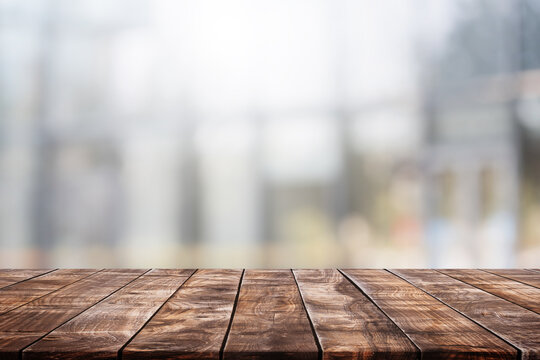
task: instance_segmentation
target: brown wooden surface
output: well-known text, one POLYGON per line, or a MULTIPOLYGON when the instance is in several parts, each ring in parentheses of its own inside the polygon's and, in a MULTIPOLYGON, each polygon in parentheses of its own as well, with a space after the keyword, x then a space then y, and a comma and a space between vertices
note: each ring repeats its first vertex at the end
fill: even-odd
POLYGON ((242 274, 242 270, 198 270, 163 307, 123 351, 122 359, 146 359, 151 357, 155 359, 219 359, 221 350, 232 313, 242 274))
POLYGON ((539 288, 535 286, 540 273, 533 270, 326 270, 225 270, 133 269, 81 270, 0 270, 0 359, 151 359, 472 359, 538 359, 540 350, 540 314, 534 312, 540 300, 539 288))
POLYGON ((98 272, 58 290, 28 303, 14 310, 0 315, 0 353, 5 358, 18 359, 21 351, 57 327, 85 310, 142 274, 143 270, 137 273, 130 271, 125 272, 114 270, 98 272))
POLYGON ((37 276, 42 275, 48 272, 55 271, 48 269, 50 270, 30 269, 26 270, 10 269, 0 269, 0 288, 1 288, 23 281, 30 279, 37 276))
POLYGON ((540 289, 513 280, 480 270, 458 269, 439 270, 440 271, 461 281, 462 281, 507 300, 540 314, 540 289))
POLYGON ((81 269, 62 269, 50 272, 43 275, 32 278, 26 281, 16 283, 12 285, 0 289, 0 314, 7 312, 45 295, 50 293, 90 275, 99 270, 81 269))
POLYGON ((185 270, 169 271, 153 270, 146 273, 103 301, 85 311, 55 330, 38 342, 23 351, 23 359, 42 359, 43 357, 59 359, 106 359, 115 358, 118 352, 127 342, 183 283, 192 274, 194 270, 185 270))
POLYGON ((536 272, 532 270, 520 269, 501 269, 503 270, 495 269, 489 269, 484 271, 508 278, 512 280, 518 281, 525 284, 539 288, 540 288, 540 273, 536 272))
POLYGON ((282 358, 295 359, 318 359, 318 349, 291 270, 246 270, 243 279, 238 301, 223 356, 224 359, 278 359, 282 358))
POLYGON ((403 278, 488 329, 510 343, 521 351, 524 359, 540 359, 540 315, 462 282, 434 270, 409 270, 392 270, 390 271, 403 278), (524 322, 528 326, 523 326, 524 322))
POLYGON ((396 325, 391 321, 365 296, 351 283, 336 270, 295 270, 294 273, 308 313, 312 321, 323 352, 323 359, 416 359, 418 355, 418 350, 396 325))
POLYGON ((363 292, 373 300, 375 304, 391 318, 423 353, 422 359, 516 359, 517 351, 512 347, 475 323, 402 279, 384 270, 346 270, 345 272, 363 292))

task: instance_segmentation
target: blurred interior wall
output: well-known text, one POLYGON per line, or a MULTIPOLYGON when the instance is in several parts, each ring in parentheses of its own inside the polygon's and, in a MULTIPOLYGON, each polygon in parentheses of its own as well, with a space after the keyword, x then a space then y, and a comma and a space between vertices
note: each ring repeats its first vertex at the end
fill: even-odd
POLYGON ((82 0, 0 0, 0 266, 168 266, 327 267, 331 266, 436 267, 468 266, 475 267, 537 266, 540 255, 540 180, 537 161, 540 126, 540 0, 397 1, 270 1, 82 0))

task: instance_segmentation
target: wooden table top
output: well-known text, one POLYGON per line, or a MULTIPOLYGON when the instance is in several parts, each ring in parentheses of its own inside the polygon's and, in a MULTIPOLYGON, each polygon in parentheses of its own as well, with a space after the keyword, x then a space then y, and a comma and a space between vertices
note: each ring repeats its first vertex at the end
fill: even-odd
POLYGON ((0 270, 0 359, 149 359, 485 359, 540 359, 540 269, 489 270, 438 270, 402 269, 398 270, 332 269, 317 270, 165 269, 95 269, 0 270))

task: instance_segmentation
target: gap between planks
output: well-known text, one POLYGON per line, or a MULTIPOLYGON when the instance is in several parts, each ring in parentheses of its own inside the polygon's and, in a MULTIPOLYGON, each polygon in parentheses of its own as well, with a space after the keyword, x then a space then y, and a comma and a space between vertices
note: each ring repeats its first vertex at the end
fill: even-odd
POLYGON ((245 269, 242 269, 241 277, 240 278, 239 283, 235 297, 231 314, 227 328, 224 337, 222 344, 219 351, 219 360, 223 360, 225 346, 229 336, 233 321, 236 310, 238 303, 239 296, 242 283, 245 272, 245 269))
POLYGON ((85 308, 75 315, 68 319, 63 322, 54 328, 43 335, 38 339, 27 345, 19 351, 19 359, 22 359, 22 355, 25 349, 29 348, 29 347, 38 342, 51 333, 73 319, 89 309, 101 303, 106 300, 117 292, 119 291, 133 282, 149 272, 152 269, 149 269, 134 278, 122 286, 113 291, 109 294, 97 302, 86 308, 85 308))
MULTIPOLYGON (((449 269, 451 270, 443 269, 433 269, 436 271, 472 286, 480 290, 493 295, 516 305, 540 315, 540 305, 536 306, 531 306, 531 302, 526 304, 520 300, 523 300, 520 298, 516 302, 515 296, 511 296, 512 294, 507 293, 513 291, 512 289, 501 289, 502 291, 506 291, 506 293, 500 294, 502 293, 491 290, 487 290, 478 284, 473 281, 469 280, 465 280, 459 277, 464 277, 469 276, 466 274, 462 276, 458 274, 452 274, 452 272, 467 271, 481 271, 477 269, 449 269)), ((509 282, 521 285, 526 290, 530 289, 534 289, 538 292, 540 289, 534 287, 530 285, 519 282, 487 272, 481 272, 493 277, 500 278, 509 282)), ((472 274, 473 280, 477 280, 472 274)))
MULTIPOLYGON (((118 351, 118 359, 121 360, 122 358, 122 352, 129 344, 154 317, 172 297, 179 291, 182 287, 198 270, 199 269, 196 269, 188 276, 170 296, 161 304, 158 308, 146 321, 131 337, 118 351)), ((151 271, 150 269, 146 272, 151 271)))
POLYGON ((402 328, 383 310, 370 296, 366 293, 341 269, 337 269, 342 276, 346 279, 364 296, 391 322, 398 328, 401 332, 411 343, 416 348, 419 360, 420 358, 421 360, 422 352, 418 346, 402 328))
MULTIPOLYGON (((485 326, 474 319, 465 313, 457 309, 446 302, 433 295, 427 291, 418 286, 404 277, 396 273, 389 269, 384 269, 394 275, 405 281, 416 288, 455 311, 455 312, 460 314, 471 321, 475 323, 496 337, 500 339, 505 342, 516 350, 518 354, 518 359, 522 359, 522 353, 521 349, 516 346, 490 329, 485 326)), ((466 282, 460 281, 468 286, 470 284, 464 283, 466 282)), ((441 273, 442 275, 450 277, 448 275, 441 273)), ((482 291, 484 290, 478 289, 482 291)))
MULTIPOLYGON (((536 279, 536 283, 534 283, 530 281, 520 280, 520 277, 525 276, 534 276, 532 275, 539 276, 540 279, 540 274, 537 273, 531 270, 521 270, 528 272, 524 274, 512 275, 505 275, 501 274, 506 270, 498 271, 487 269, 479 269, 490 274, 505 278, 506 279, 517 282, 540 289, 540 280, 536 279)), ((516 269, 511 269, 514 270, 518 270, 516 269)))
MULTIPOLYGON (((0 311, 0 315, 6 314, 28 304, 32 302, 40 299, 46 296, 62 289, 68 286, 91 276, 103 270, 104 269, 97 270, 93 269, 95 270, 86 275, 82 275, 79 279, 67 283, 53 290, 46 292, 42 295, 38 295, 34 298, 32 298, 25 302, 23 302, 13 307, 6 311, 0 311)), ((69 269, 56 269, 49 272, 34 277, 8 286, 1 290, 5 290, 10 287, 14 287, 20 284, 25 283, 32 280, 36 280, 41 277, 45 277, 49 275, 53 276, 58 275, 59 271, 66 270, 69 269)), ((66 276, 70 276, 67 273, 66 276)), ((58 276, 62 276, 61 274, 58 276)))
POLYGON ((54 271, 58 270, 57 267, 56 269, 52 269, 44 271, 40 273, 38 273, 29 277, 18 280, 12 283, 7 284, 0 287, 0 290, 7 288, 7 287, 22 283, 35 278, 38 277, 48 274, 54 271))
POLYGON ((296 275, 293 270, 294 269, 290 269, 297 288, 301 301, 304 311, 305 312, 309 322, 315 342, 318 349, 318 360, 322 360, 323 355, 323 351, 319 337, 314 327, 313 321, 312 320, 305 303, 304 297, 301 290, 297 280, 296 275))

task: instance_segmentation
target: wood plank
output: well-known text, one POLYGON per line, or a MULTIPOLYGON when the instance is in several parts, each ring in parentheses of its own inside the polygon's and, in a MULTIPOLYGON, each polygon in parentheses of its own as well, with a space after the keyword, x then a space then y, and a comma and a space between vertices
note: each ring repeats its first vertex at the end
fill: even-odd
POLYGON ((475 321, 521 350, 523 359, 540 359, 540 315, 465 283, 433 270, 421 270, 402 269, 390 271, 405 279, 475 321))
POLYGON ((404 280, 384 270, 344 270, 345 274, 366 294, 373 300, 375 304, 391 318, 422 352, 422 359, 516 359, 518 354, 516 349, 470 320, 404 280))
POLYGON ((416 359, 418 355, 418 350, 395 324, 391 321, 364 295, 348 280, 336 270, 293 270, 308 313, 311 319, 323 352, 322 359, 416 359))
POLYGON ((318 359, 318 348, 297 287, 291 270, 246 270, 244 276, 229 335, 227 339, 223 355, 223 359, 318 359))
POLYGON ((531 270, 519 269, 485 269, 484 271, 501 276, 508 278, 512 280, 521 282, 528 285, 533 286, 540 289, 540 273, 535 272, 531 270))
POLYGON ((81 313, 23 351, 22 359, 40 359, 44 358, 67 359, 111 359, 116 358, 118 352, 127 341, 140 330, 151 317, 163 304, 185 281, 192 274, 194 270, 178 270, 174 271, 152 270, 132 282, 101 302, 81 313))
POLYGON ((540 314, 540 289, 515 281, 480 270, 468 269, 447 269, 439 271, 450 276, 488 292, 540 314))
POLYGON ((0 359, 18 359, 20 351, 68 320, 72 318, 136 278, 142 274, 144 270, 135 273, 131 271, 124 272, 113 270, 108 271, 104 270, 91 275, 86 278, 30 302, 0 316, 0 359))
POLYGON ((55 269, 0 269, 0 288, 4 288, 4 287, 12 285, 19 282, 24 281, 43 274, 53 271, 55 269))
POLYGON ((198 270, 182 287, 159 311, 122 352, 122 359, 219 359, 221 350, 230 321, 242 274, 242 270, 198 270))
POLYGON ((82 279, 98 271, 90 269, 61 269, 38 276, 26 281, 17 283, 7 287, 0 289, 0 314, 5 313, 36 299, 82 279))

